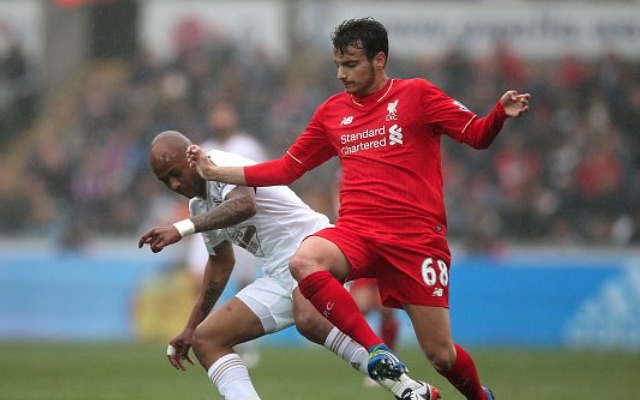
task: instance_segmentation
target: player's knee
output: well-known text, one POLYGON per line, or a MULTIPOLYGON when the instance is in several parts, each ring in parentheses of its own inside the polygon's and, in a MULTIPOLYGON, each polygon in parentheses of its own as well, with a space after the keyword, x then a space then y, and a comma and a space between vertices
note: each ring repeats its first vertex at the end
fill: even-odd
POLYGON ((202 323, 196 327, 193 336, 191 345, 196 355, 200 358, 199 354, 204 354, 213 351, 217 351, 221 348, 230 347, 232 346, 224 341, 224 335, 217 334, 206 327, 202 323))
POLYGON ((448 371, 452 368, 455 363, 456 358, 455 353, 446 348, 441 348, 427 353, 427 357, 432 365, 436 370, 441 372, 448 371))
POLYGON ((200 358, 199 354, 203 354, 205 350, 208 341, 205 334, 204 330, 201 326, 197 326, 192 337, 192 341, 191 346, 196 356, 200 358))
POLYGON ((312 259, 308 257, 304 254, 296 253, 290 260, 289 265, 290 271, 293 277, 298 281, 303 279, 315 271, 320 270, 316 267, 314 267, 314 263, 312 259))
POLYGON ((303 336, 314 343, 323 344, 323 340, 326 336, 327 324, 331 325, 327 320, 320 316, 320 314, 308 312, 301 312, 294 315, 296 330, 303 336))

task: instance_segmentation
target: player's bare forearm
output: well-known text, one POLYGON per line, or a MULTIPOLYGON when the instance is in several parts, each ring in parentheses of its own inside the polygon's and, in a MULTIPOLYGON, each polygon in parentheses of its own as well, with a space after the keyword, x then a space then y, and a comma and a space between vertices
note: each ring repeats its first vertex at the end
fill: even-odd
POLYGON ((231 242, 225 241, 214 248, 215 255, 210 254, 208 258, 203 277, 201 289, 200 293, 191 313, 187 326, 195 328, 199 323, 205 319, 220 297, 227 284, 233 270, 235 260, 231 242))
POLYGON ((197 325, 202 321, 203 321, 213 308, 222 293, 223 289, 227 285, 211 280, 207 282, 203 282, 203 287, 201 292, 193 307, 185 329, 190 329, 194 330, 197 325))
POLYGON ((193 307, 185 329, 194 329, 198 324, 204 320, 211 311, 219 299, 226 286, 233 269, 233 264, 224 263, 226 264, 215 265, 209 261, 206 268, 202 284, 201 291, 193 307))
POLYGON ((210 312, 220 296, 222 291, 218 282, 213 281, 209 281, 208 286, 204 289, 203 294, 203 298, 202 302, 200 306, 200 320, 203 320, 210 312))
POLYGON ((191 167, 196 169, 200 176, 207 180, 229 183, 237 185, 246 186, 246 182, 243 167, 222 167, 218 166, 210 160, 205 151, 197 145, 190 145, 187 150, 187 158, 191 167))
POLYGON ((195 226, 196 232, 204 232, 216 229, 220 229, 236 225, 252 217, 256 213, 255 204, 251 199, 242 196, 226 200, 222 203, 208 212, 191 218, 195 226))
POLYGON ((242 186, 246 186, 247 185, 244 173, 244 167, 222 167, 216 166, 214 168, 214 172, 210 175, 216 178, 208 178, 208 180, 212 180, 229 183, 242 186))

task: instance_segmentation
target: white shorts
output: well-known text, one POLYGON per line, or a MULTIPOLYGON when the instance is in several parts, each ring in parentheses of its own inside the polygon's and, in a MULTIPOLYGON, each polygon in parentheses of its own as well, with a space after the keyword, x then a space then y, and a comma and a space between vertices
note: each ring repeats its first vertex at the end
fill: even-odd
POLYGON ((297 287, 297 283, 289 272, 280 276, 264 276, 257 279, 253 282, 239 291, 235 296, 248 306, 255 315, 259 317, 266 334, 277 332, 286 328, 294 324, 292 291, 297 287))

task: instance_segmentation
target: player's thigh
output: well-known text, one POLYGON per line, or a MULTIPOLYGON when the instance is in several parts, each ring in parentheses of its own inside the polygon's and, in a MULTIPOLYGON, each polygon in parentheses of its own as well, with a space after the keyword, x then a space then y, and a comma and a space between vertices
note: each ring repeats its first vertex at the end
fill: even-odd
MULTIPOLYGON (((339 280, 343 281, 354 273, 354 265, 358 268, 364 268, 372 265, 371 252, 367 244, 351 231, 335 227, 331 227, 322 230, 306 238, 301 244, 291 260, 290 267, 293 276, 299 281, 315 271, 326 270, 339 280)), ((360 277, 365 275, 357 275, 360 277)))
POLYGON ((234 297, 210 313, 196 329, 196 336, 199 340, 203 340, 209 342, 225 347, 231 347, 244 342, 263 336, 265 332, 259 317, 242 301, 236 297, 234 297))
POLYGON ((317 311, 310 301, 303 296, 297 287, 292 293, 294 306, 294 316, 296 328, 300 334, 309 340, 317 344, 323 345, 329 333, 333 328, 333 325, 317 311))

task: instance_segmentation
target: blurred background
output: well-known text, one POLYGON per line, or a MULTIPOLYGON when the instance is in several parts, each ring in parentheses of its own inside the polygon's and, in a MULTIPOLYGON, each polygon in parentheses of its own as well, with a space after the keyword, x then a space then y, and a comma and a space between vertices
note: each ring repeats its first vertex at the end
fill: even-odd
MULTIPOLYGON (((187 200, 172 195, 151 173, 146 158, 151 139, 164 129, 180 130, 198 143, 220 146, 230 134, 244 135, 267 158, 279 157, 307 124, 313 111, 326 97, 340 90, 331 57, 330 32, 343 19, 372 16, 384 23, 390 32, 389 76, 426 78, 482 116, 508 88, 532 94, 531 110, 524 118, 509 122, 490 150, 476 151, 443 139, 443 171, 453 257, 451 298, 453 333, 462 344, 484 347, 617 349, 628 353, 640 350, 640 1, 536 0, 419 1, 205 0, 0 0, 0 341, 108 341, 164 343, 183 328, 195 293, 190 271, 204 266, 204 260, 191 261, 192 244, 184 241, 158 254, 137 247, 138 235, 153 226, 185 217, 187 200)), ((332 199, 337 163, 330 162, 296 182, 292 187, 310 206, 334 218, 332 199)), ((292 329, 264 340, 274 345, 306 345, 292 329)), ((402 326, 402 346, 416 343, 407 321, 402 326)))

